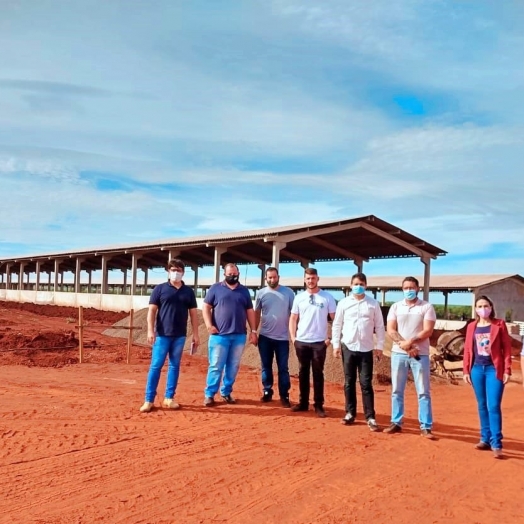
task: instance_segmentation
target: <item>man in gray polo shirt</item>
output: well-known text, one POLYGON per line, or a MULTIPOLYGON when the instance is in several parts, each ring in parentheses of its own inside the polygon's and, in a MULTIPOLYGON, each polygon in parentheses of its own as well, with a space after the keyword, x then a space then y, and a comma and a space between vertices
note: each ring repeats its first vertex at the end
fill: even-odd
POLYGON ((277 268, 269 267, 265 274, 267 286, 258 292, 255 305, 256 323, 257 329, 260 324, 258 344, 261 361, 261 375, 263 390, 262 402, 271 402, 273 395, 273 358, 276 357, 278 372, 278 389, 282 405, 287 408, 291 407, 289 399, 290 380, 288 364, 289 356, 289 317, 295 295, 292 290, 284 286, 279 285, 279 274, 277 268))

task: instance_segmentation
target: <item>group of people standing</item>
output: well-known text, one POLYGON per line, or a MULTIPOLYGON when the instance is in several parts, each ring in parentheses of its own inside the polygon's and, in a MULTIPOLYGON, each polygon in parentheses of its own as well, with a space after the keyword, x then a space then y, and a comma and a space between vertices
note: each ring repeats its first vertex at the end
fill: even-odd
MULTIPOLYGON (((367 277, 361 271, 351 277, 351 293, 337 304, 332 295, 319 287, 319 277, 316 268, 306 268, 304 275, 305 291, 297 294, 279 283, 278 268, 270 267, 265 271, 266 286, 257 293, 254 306, 248 289, 239 282, 239 268, 231 263, 224 266, 224 280, 211 286, 204 299, 202 316, 209 335, 208 350, 209 363, 204 394, 204 406, 213 407, 218 392, 225 403, 234 404, 233 389, 246 341, 258 347, 261 361, 262 403, 271 402, 275 393, 272 361, 276 360, 278 372, 277 388, 282 406, 296 412, 310 410, 310 373, 313 380, 313 406, 318 417, 325 418, 324 399, 324 366, 328 347, 332 345, 334 357, 341 358, 344 372, 345 415, 341 421, 344 425, 353 425, 357 416, 357 377, 360 384, 364 415, 371 432, 381 431, 376 420, 372 380, 374 362, 381 360, 386 330, 393 342, 391 354, 391 422, 382 432, 392 434, 401 432, 404 418, 404 395, 410 368, 412 373, 418 400, 418 417, 422 436, 434 440, 430 384, 430 340, 436 320, 434 306, 418 297, 420 287, 417 278, 407 277, 401 282, 404 299, 391 305, 385 326, 380 304, 366 293, 367 277), (295 350, 299 365, 299 401, 292 406, 289 395, 291 385, 288 365, 290 343, 295 350), (329 337, 329 321, 333 328, 329 337)), ((476 300, 476 319, 467 328, 464 361, 464 380, 473 386, 477 400, 481 427, 481 438, 476 449, 492 449, 496 459, 502 456, 501 400, 504 387, 511 373, 511 341, 504 321, 496 319, 493 302, 483 295, 476 300)), ((139 411, 148 412, 153 409, 161 369, 168 356, 169 362, 163 408, 179 409, 180 405, 174 400, 186 335, 187 321, 191 320, 194 348, 199 346, 197 307, 194 291, 183 283, 185 264, 176 258, 168 263, 168 281, 155 287, 151 296, 148 314, 148 342, 152 344, 152 359, 147 381, 145 401, 139 411)))

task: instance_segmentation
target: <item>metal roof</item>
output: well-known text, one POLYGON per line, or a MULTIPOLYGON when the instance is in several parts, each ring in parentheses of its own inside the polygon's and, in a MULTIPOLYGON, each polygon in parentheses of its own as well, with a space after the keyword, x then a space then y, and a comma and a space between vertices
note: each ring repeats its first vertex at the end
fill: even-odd
POLYGON ((199 236, 163 239, 147 242, 94 247, 77 250, 11 257, 0 259, 0 265, 10 263, 14 266, 24 262, 26 273, 35 271, 37 259, 41 264, 41 271, 54 271, 54 259, 61 259, 61 270, 74 271, 77 257, 83 258, 82 269, 101 269, 101 255, 110 255, 109 269, 125 269, 131 267, 131 256, 135 252, 140 254, 139 267, 146 268, 165 266, 170 249, 189 264, 201 266, 214 265, 214 246, 228 247, 222 258, 222 264, 230 262, 241 264, 270 264, 273 240, 287 244, 280 252, 280 262, 309 262, 353 260, 358 259, 365 260, 387 258, 418 257, 436 258, 447 253, 443 250, 373 215, 362 217, 261 229, 199 236))
MULTIPOLYGON (((430 282, 430 292, 471 292, 479 288, 489 285, 512 279, 524 286, 524 277, 517 274, 506 274, 476 275, 431 275, 430 282)), ((400 291, 403 276, 368 276, 368 290, 400 291)), ((349 288, 351 275, 343 276, 324 276, 320 275, 319 286, 324 289, 340 290, 349 288)), ((280 283, 294 289, 304 289, 303 277, 295 277, 281 276, 280 283)), ((246 278, 241 274, 240 282, 251 288, 260 287, 261 278, 250 276, 246 278)), ((208 287, 214 283, 214 279, 208 278, 199 278, 199 287, 208 287)), ((418 279, 421 286, 423 286, 423 276, 413 275, 418 279)), ((188 275, 187 283, 192 283, 191 277, 188 275)))

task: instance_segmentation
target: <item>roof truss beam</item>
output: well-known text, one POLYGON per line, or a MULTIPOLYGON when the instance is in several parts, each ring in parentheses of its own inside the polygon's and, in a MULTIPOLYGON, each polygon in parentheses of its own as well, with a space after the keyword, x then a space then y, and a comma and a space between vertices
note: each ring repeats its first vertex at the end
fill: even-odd
POLYGON ((376 227, 366 223, 362 223, 360 226, 372 233, 388 240, 414 253, 422 258, 429 258, 436 259, 436 256, 431 254, 426 251, 413 246, 413 245, 394 236, 377 228, 376 227))
POLYGON ((308 240, 320 246, 330 250, 346 258, 349 258, 358 261, 363 261, 368 262, 370 259, 356 254, 346 249, 340 247, 330 242, 317 237, 312 237, 308 240))

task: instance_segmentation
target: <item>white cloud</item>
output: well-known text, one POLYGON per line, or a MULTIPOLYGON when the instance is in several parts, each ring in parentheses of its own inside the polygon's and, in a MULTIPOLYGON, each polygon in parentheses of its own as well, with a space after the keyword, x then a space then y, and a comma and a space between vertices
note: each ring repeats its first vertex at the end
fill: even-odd
POLYGON ((444 1, 409 0, 364 2, 279 0, 259 4, 223 2, 213 16, 203 16, 194 3, 157 2, 154 7, 117 1, 105 3, 87 0, 63 10, 57 1, 4 5, 0 25, 0 54, 4 57, 0 85, 0 178, 5 199, 0 224, 5 242, 58 246, 113 244, 135 240, 375 214, 455 254, 483 254, 502 242, 521 250, 524 219, 521 202, 524 129, 523 70, 519 66, 524 49, 520 28, 523 12, 490 9, 489 3, 456 4, 444 1), (443 110, 417 118, 405 118, 386 107, 396 92, 452 100, 443 110), (128 192, 97 191, 84 174, 90 171, 128 183, 128 192), (300 169, 284 168, 288 159, 299 160, 300 169))

